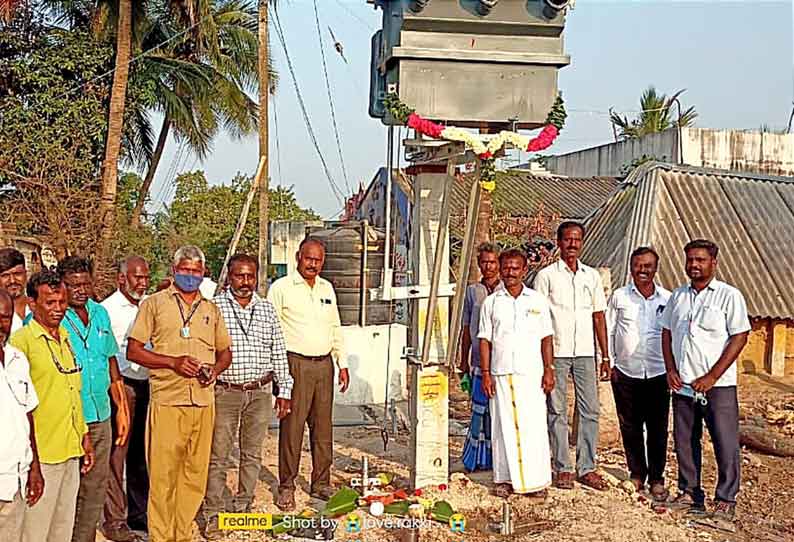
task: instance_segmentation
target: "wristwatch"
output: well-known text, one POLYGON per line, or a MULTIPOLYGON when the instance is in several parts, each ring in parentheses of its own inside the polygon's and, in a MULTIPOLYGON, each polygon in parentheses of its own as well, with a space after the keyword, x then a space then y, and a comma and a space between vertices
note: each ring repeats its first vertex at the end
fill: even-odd
POLYGON ((602 359, 602 363, 607 362, 605 363, 609 363, 611 361, 609 357, 607 356, 603 356, 602 359))

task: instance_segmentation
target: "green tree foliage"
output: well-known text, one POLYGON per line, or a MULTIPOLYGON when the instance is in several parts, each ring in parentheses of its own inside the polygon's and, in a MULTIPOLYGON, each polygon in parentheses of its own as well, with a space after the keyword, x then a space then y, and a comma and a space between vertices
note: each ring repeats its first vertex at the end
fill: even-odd
MULTIPOLYGON (((154 217, 157 229, 162 238, 158 245, 166 257, 182 244, 195 244, 204 250, 211 273, 217 277, 221 269, 226 252, 236 227, 239 216, 251 185, 252 177, 238 174, 229 184, 210 186, 202 170, 178 175, 176 194, 168 209, 154 217)), ((299 205, 291 188, 279 187, 270 190, 270 220, 320 220, 319 216, 312 210, 303 208, 299 205)), ((254 198, 245 228, 237 250, 256 254, 258 246, 258 198, 254 198)))
POLYGON ((625 116, 621 116, 615 112, 611 114, 610 121, 618 130, 620 139, 627 139, 638 138, 648 134, 661 132, 675 126, 683 127, 692 126, 698 115, 693 106, 680 110, 680 117, 678 109, 673 107, 684 90, 680 90, 669 97, 665 94, 658 93, 654 86, 650 86, 643 93, 640 99, 640 112, 636 118, 630 120, 625 116))
POLYGON ((89 181, 97 176, 105 136, 107 85, 87 83, 105 71, 113 54, 112 48, 96 42, 87 34, 80 32, 69 32, 58 29, 34 31, 30 33, 5 29, 0 35, 0 108, 3 120, 0 136, 0 174, 5 182, 14 182, 14 175, 27 176, 40 174, 46 164, 59 155, 69 153, 69 175, 76 180, 89 181))
MULTIPOLYGON (((0 182, 7 191, 1 209, 6 219, 16 222, 21 231, 39 237, 54 248, 57 254, 86 251, 95 245, 99 227, 95 223, 100 171, 106 134, 110 79, 104 76, 112 66, 113 49, 110 44, 96 40, 90 33, 79 30, 66 30, 41 23, 31 11, 23 11, 14 25, 5 26, 0 34, 0 115, 2 122, 0 133, 0 182)), ((131 105, 127 110, 130 117, 124 129, 124 152, 129 156, 146 154, 147 140, 151 138, 136 120, 147 105, 147 89, 132 85, 127 97, 131 105)))

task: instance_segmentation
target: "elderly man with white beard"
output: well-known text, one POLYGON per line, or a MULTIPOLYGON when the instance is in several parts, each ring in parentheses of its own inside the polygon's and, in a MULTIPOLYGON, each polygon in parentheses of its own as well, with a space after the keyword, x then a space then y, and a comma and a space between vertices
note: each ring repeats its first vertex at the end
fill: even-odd
POLYGON ((147 516, 146 511, 149 482, 145 458, 145 440, 146 416, 149 400, 148 370, 126 359, 127 337, 138 312, 138 305, 145 296, 149 287, 150 276, 148 263, 141 256, 131 256, 120 262, 117 278, 118 289, 101 303, 110 316, 112 330, 120 349, 116 356, 123 380, 130 414, 130 428, 128 440, 122 445, 112 445, 110 461, 111 472, 104 510, 104 521, 101 529, 105 537, 116 542, 134 542, 140 538, 134 531, 147 531, 147 516), (126 492, 124 486, 124 476, 126 464, 126 492))

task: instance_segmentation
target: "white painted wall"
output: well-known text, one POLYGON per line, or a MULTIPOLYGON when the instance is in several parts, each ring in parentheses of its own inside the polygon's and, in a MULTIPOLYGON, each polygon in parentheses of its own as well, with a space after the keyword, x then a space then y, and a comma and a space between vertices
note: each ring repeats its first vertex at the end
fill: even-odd
POLYGON ((317 226, 322 227, 323 221, 308 221, 304 222, 282 221, 271 221, 270 226, 270 265, 286 264, 287 268, 287 274, 292 273, 296 268, 296 254, 300 243, 305 237, 306 228, 310 226, 317 226))
MULTIPOLYGON (((794 176, 794 134, 780 134, 696 128, 682 128, 681 133, 683 145, 682 163, 693 166, 787 176, 794 176)), ((605 176, 619 176, 621 168, 644 155, 656 157, 662 161, 679 164, 680 147, 676 128, 637 139, 611 143, 549 158, 546 167, 554 174, 572 177, 605 176)))
POLYGON ((361 326, 342 326, 345 341, 351 382, 348 391, 344 394, 339 393, 338 386, 335 395, 335 403, 347 405, 382 404, 386 393, 386 382, 389 381, 389 399, 403 400, 407 398, 406 375, 406 362, 402 357, 407 338, 407 326, 398 324, 359 327, 361 326), (388 335, 391 327, 391 336, 388 335))

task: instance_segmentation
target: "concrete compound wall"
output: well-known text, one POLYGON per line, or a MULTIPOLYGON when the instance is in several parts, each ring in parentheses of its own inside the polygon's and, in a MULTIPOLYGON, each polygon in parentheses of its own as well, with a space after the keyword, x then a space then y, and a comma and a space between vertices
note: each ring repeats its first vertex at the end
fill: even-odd
POLYGON ((680 163, 691 166, 789 176, 794 175, 794 134, 782 134, 694 128, 682 128, 681 132, 682 146, 678 142, 678 131, 674 129, 636 139, 616 142, 548 158, 546 164, 547 169, 554 174, 572 177, 605 176, 621 176, 621 168, 644 155, 655 157, 659 160, 671 163, 680 163))
POLYGON ((344 394, 339 393, 338 386, 335 396, 335 403, 346 405, 382 404, 385 397, 387 380, 389 384, 389 398, 399 401, 407 398, 406 367, 406 360, 402 359, 403 352, 407 339, 407 326, 399 324, 390 325, 358 326, 342 326, 344 336, 351 382, 348 391, 344 394))

